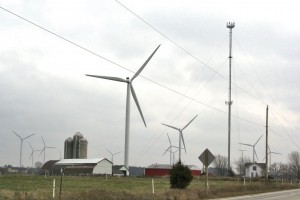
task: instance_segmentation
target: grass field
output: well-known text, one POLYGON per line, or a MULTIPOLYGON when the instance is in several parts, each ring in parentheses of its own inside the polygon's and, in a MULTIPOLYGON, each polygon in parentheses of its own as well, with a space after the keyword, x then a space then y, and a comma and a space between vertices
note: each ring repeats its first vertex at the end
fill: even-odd
MULTIPOLYGON (((152 178, 116 177, 100 177, 78 176, 63 176, 62 187, 61 200, 73 200, 114 199, 201 199, 213 198, 263 192, 267 191, 271 191, 300 188, 300 184, 283 183, 285 184, 273 182, 267 183, 258 181, 254 182, 246 182, 246 185, 241 181, 236 178, 226 179, 211 178, 209 182, 209 191, 206 190, 204 178, 195 178, 186 190, 178 190, 170 189, 169 178, 154 178, 155 194, 152 194, 152 178)), ((37 200, 52 199, 52 191, 53 179, 56 179, 56 186, 55 199, 59 199, 60 177, 50 176, 45 178, 44 176, 4 175, 0 177, 0 200, 37 200)))

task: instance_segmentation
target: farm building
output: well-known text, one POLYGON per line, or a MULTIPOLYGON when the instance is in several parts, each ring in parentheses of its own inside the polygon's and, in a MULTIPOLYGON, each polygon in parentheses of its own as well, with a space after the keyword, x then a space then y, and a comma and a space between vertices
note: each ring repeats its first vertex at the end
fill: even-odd
MULTIPOLYGON (((145 176, 151 177, 160 176, 166 176, 170 175, 170 170, 172 169, 173 165, 165 164, 153 164, 145 168, 145 176)), ((200 176, 201 172, 200 168, 194 165, 187 165, 188 167, 191 171, 193 176, 200 176)))
POLYGON ((245 176, 248 177, 252 177, 250 178, 256 177, 260 177, 264 175, 264 173, 266 165, 265 163, 245 163, 245 173, 246 171, 245 176))
POLYGON ((111 175, 112 173, 112 164, 108 159, 104 158, 98 158, 94 159, 64 159, 57 162, 53 165, 52 170, 54 174, 60 174, 62 170, 65 175, 105 175, 103 174, 111 175))
POLYGON ((112 171, 112 175, 115 176, 129 176, 129 170, 125 167, 127 166, 121 165, 113 165, 112 171))

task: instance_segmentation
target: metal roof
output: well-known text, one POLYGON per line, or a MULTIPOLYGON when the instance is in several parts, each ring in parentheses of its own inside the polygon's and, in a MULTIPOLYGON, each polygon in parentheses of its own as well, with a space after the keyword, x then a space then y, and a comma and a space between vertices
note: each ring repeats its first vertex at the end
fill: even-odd
POLYGON ((96 158, 92 159, 63 159, 59 161, 54 165, 62 165, 77 164, 96 164, 104 160, 106 160, 110 162, 108 159, 104 158, 96 158))
MULTIPOLYGON (((153 164, 149 166, 148 165, 147 169, 172 169, 173 165, 165 164, 153 164)), ((195 165, 184 165, 187 166, 189 169, 194 170, 200 170, 200 168, 195 165)))

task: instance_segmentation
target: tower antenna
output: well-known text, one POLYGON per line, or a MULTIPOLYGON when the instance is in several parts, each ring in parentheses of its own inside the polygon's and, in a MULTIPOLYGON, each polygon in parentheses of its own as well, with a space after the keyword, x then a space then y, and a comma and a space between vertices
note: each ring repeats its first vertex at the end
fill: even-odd
POLYGON ((233 22, 228 22, 227 24, 227 28, 229 28, 229 92, 228 101, 224 102, 228 105, 228 175, 230 175, 231 168, 230 165, 230 155, 231 137, 231 107, 232 103, 231 96, 231 69, 232 51, 232 30, 235 26, 235 23, 233 22))

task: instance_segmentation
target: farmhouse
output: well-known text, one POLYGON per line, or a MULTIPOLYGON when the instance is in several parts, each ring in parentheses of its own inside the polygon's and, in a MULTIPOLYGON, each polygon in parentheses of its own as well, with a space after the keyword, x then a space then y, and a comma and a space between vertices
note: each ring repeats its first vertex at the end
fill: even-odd
POLYGON ((251 178, 256 177, 260 177, 264 175, 264 173, 266 165, 265 163, 245 163, 245 176, 250 178, 251 176, 251 178))
POLYGON ((53 165, 52 170, 54 174, 59 174, 62 172, 66 175, 106 175, 104 174, 111 175, 112 173, 112 164, 108 159, 104 158, 97 158, 93 159, 64 159, 57 162, 53 165))
MULTIPOLYGON (((173 165, 165 164, 153 164, 145 168, 145 176, 151 177, 160 176, 169 176, 170 174, 170 170, 172 169, 173 165)), ((191 171, 193 176, 200 176, 201 172, 200 168, 194 165, 187 165, 187 166, 191 171)))

